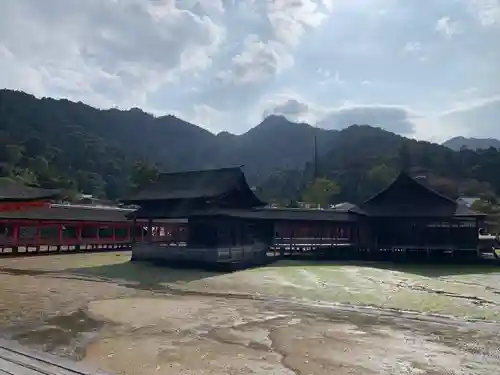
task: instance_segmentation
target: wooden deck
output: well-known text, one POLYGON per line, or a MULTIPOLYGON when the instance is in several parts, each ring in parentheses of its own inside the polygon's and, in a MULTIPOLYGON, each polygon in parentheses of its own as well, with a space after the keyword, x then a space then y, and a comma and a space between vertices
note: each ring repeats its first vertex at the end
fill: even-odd
POLYGON ((110 375, 100 370, 90 369, 83 365, 66 359, 57 357, 49 354, 29 349, 12 342, 0 339, 0 375, 110 375))

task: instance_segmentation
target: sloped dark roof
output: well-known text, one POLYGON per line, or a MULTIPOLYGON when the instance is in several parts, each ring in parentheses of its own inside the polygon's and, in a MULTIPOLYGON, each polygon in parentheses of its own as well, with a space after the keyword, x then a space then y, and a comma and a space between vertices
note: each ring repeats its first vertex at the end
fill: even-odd
POLYGON ((0 179, 0 201, 29 201, 45 199, 51 199, 56 197, 60 194, 60 190, 51 190, 27 186, 16 182, 3 179, 0 179))
MULTIPOLYGON (((26 220, 72 222, 82 222, 121 223, 128 223, 133 224, 129 220, 128 216, 136 210, 131 209, 117 208, 107 208, 87 206, 71 205, 59 205, 55 204, 47 207, 41 207, 12 211, 0 211, 0 220, 26 220)), ((186 222, 186 220, 170 219, 166 218, 155 222, 160 223, 179 223, 186 222)), ((138 220, 142 222, 144 220, 138 220)))
POLYGON ((454 200, 430 188, 403 171, 397 177, 389 186, 362 204, 361 209, 371 216, 388 217, 440 217, 463 216, 481 216, 471 210, 466 210, 454 200))
POLYGON ((216 199, 232 193, 237 194, 246 201, 249 206, 261 206, 265 204, 257 198, 248 185, 245 177, 240 167, 233 168, 225 168, 160 174, 158 180, 141 190, 133 197, 122 199, 122 202, 130 204, 142 204, 155 201, 175 201, 205 199, 216 199))
POLYGON ((140 219, 149 218, 167 218, 182 217, 187 218, 205 216, 219 216, 250 219, 273 220, 318 221, 353 221, 357 219, 358 214, 352 212, 335 210, 336 209, 328 210, 307 209, 295 208, 277 208, 257 207, 246 209, 219 209, 197 210, 187 210, 183 212, 179 211, 174 212, 172 211, 165 212, 160 210, 155 211, 144 209, 140 209, 129 216, 135 216, 140 219))
POLYGON ((124 222, 128 221, 127 216, 133 210, 127 209, 112 209, 92 207, 65 205, 54 205, 46 207, 41 207, 12 211, 6 211, 0 212, 0 220, 10 219, 11 220, 33 220, 66 221, 77 221, 100 222, 124 222))

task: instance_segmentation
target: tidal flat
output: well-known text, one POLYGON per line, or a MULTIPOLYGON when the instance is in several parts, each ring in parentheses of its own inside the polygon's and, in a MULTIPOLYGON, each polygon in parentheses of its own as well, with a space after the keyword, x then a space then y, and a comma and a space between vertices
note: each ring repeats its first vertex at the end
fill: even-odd
POLYGON ((129 252, 0 259, 0 334, 26 345, 82 361, 116 374, 332 374, 500 374, 500 268, 493 266, 396 265, 387 263, 334 263, 282 261, 266 267, 224 274, 194 270, 180 270, 129 262, 129 252))

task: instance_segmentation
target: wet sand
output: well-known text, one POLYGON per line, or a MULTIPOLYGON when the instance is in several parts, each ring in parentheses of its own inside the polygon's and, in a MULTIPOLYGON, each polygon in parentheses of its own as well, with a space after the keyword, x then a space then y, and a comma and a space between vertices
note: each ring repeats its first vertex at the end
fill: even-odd
POLYGON ((116 374, 334 374, 500 374, 500 327, 498 318, 500 298, 500 269, 486 268, 435 270, 395 269, 349 265, 297 265, 284 262, 279 266, 228 274, 173 270, 128 263, 128 253, 109 254, 72 255, 0 260, 0 333, 27 345, 80 360, 116 374))

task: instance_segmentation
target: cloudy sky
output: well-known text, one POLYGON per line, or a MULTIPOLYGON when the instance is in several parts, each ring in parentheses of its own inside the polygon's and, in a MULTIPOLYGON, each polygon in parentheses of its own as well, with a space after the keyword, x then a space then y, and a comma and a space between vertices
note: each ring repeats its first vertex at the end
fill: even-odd
POLYGON ((329 128, 342 128, 354 123, 373 124, 407 136, 438 141, 457 135, 500 138, 500 0, 0 0, 0 87, 25 90, 38 96, 64 97, 100 107, 141 108, 157 115, 172 113, 215 132, 226 130, 236 133, 244 132, 270 114, 283 114, 292 120, 299 120, 329 128))

